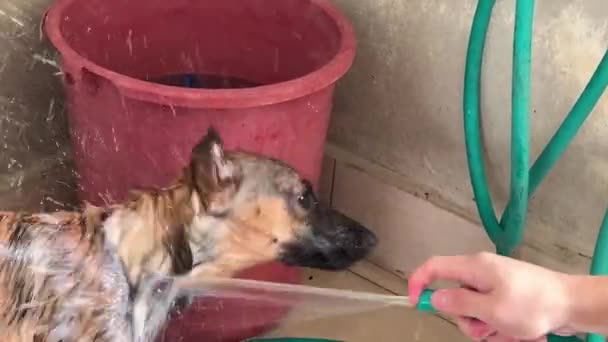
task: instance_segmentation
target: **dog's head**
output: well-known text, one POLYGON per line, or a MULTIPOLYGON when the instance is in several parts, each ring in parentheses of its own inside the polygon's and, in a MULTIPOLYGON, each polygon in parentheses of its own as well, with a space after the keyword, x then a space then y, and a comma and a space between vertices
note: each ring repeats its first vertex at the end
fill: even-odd
POLYGON ((376 236, 369 230, 352 220, 322 205, 318 200, 310 183, 304 179, 291 167, 281 161, 249 153, 233 151, 225 151, 220 136, 211 128, 208 133, 193 150, 191 162, 185 170, 182 180, 191 186, 195 195, 195 217, 188 231, 195 267, 208 267, 214 265, 235 271, 262 262, 278 260, 290 265, 332 270, 341 270, 365 257, 376 244, 376 236))

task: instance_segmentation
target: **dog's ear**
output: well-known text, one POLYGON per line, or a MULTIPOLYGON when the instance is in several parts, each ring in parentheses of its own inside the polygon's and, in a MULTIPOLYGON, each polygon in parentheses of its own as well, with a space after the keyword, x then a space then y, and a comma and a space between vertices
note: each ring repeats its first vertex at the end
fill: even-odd
POLYGON ((224 146, 221 137, 215 129, 211 127, 203 138, 193 149, 190 165, 187 171, 187 175, 194 186, 203 197, 213 197, 230 189, 234 189, 239 181, 240 173, 236 165, 231 161, 225 157, 224 146))

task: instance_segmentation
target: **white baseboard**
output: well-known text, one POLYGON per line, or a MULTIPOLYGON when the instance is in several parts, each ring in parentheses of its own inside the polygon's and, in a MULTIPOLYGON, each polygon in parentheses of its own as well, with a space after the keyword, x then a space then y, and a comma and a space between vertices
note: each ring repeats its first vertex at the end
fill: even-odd
POLYGON ((379 245, 370 258, 371 261, 401 276, 405 277, 418 266, 430 257, 436 255, 453 255, 478 252, 484 250, 490 251, 494 248, 482 228, 450 212, 435 206, 431 203, 382 182, 359 170, 337 162, 332 197, 332 205, 338 210, 373 230, 378 235, 379 245))
MULTIPOLYGON (((378 234, 380 242, 376 251, 370 258, 371 262, 404 279, 417 266, 433 255, 448 255, 470 253, 481 251, 494 251, 494 246, 488 238, 475 213, 456 206, 444 198, 433 189, 417 184, 413 184, 406 176, 398 174, 382 166, 373 163, 330 143, 326 148, 326 157, 320 191, 324 200, 331 203, 333 207, 363 224, 378 234)), ((589 258, 583 255, 564 250, 555 245, 537 230, 535 234, 530 232, 516 253, 515 257, 563 272, 578 273, 586 273, 589 266, 589 258)))

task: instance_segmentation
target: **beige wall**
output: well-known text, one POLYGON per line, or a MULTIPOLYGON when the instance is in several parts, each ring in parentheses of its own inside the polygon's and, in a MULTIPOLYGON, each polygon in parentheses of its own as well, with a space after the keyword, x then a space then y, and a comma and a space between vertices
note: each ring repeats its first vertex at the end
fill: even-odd
MULTIPOLYGON (((429 0, 425 1, 401 0, 337 0, 338 4, 354 21, 360 45, 355 65, 339 88, 335 114, 332 121, 330 139, 333 144, 401 175, 404 180, 426 190, 428 198, 472 218, 477 217, 468 176, 463 135, 462 104, 464 62, 469 31, 476 1, 429 0)), ((548 254, 550 260, 529 257, 542 263, 559 264, 567 269, 585 271, 599 225, 608 201, 608 95, 604 97, 572 145, 534 197, 526 237, 527 249, 537 254, 548 254)), ((537 156, 582 90, 608 45, 608 8, 605 1, 544 0, 536 2, 536 16, 534 29, 532 109, 532 159, 537 156)), ((514 1, 497 1, 487 40, 482 92, 483 129, 489 164, 488 170, 496 204, 502 209, 508 196, 511 66, 514 1)))
POLYGON ((5 209, 36 209, 55 208, 70 198, 72 186, 71 167, 66 159, 69 155, 66 126, 63 113, 59 79, 53 75, 57 70, 39 61, 52 56, 52 49, 41 39, 39 27, 40 18, 49 1, 45 0, 0 0, 0 208, 5 209))

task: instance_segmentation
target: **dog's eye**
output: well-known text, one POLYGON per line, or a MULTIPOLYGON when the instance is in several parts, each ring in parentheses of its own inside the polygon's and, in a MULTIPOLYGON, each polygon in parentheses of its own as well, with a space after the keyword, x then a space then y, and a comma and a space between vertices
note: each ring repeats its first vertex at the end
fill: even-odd
POLYGON ((310 197, 305 195, 306 194, 301 194, 303 195, 298 196, 298 203, 302 209, 309 210, 312 205, 312 201, 310 201, 310 197))
POLYGON ((298 195, 297 200, 298 204, 301 208, 305 210, 309 210, 313 208, 317 203, 317 199, 314 193, 312 185, 308 181, 304 181, 303 183, 304 187, 304 191, 298 195))
POLYGON ((298 196, 297 201, 301 208, 305 210, 309 210, 313 208, 317 203, 317 199, 312 191, 306 191, 298 196))
POLYGON ((298 199, 298 203, 303 209, 307 210, 311 209, 313 204, 314 204, 314 200, 312 196, 311 196, 309 192, 307 192, 298 196, 297 201, 298 199))

